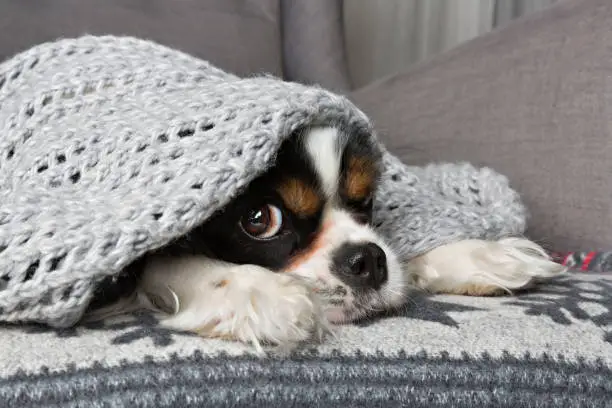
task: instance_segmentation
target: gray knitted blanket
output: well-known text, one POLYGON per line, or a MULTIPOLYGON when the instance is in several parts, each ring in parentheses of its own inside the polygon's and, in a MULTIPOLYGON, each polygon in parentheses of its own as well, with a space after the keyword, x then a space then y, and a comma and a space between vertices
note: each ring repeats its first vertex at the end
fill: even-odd
MULTIPOLYGON (((376 138, 368 118, 345 98, 315 87, 308 87, 267 77, 239 78, 180 52, 139 39, 105 36, 63 40, 38 46, 0 64, 0 322, 29 321, 64 327, 75 324, 83 314, 98 282, 120 271, 139 256, 185 234, 235 197, 251 180, 272 165, 280 143, 297 129, 317 125, 341 126, 355 137, 376 138)), ((489 169, 477 169, 465 164, 410 168, 385 151, 383 179, 375 206, 374 223, 401 257, 407 258, 460 238, 498 238, 523 232, 526 221, 523 206, 505 178, 489 169)))

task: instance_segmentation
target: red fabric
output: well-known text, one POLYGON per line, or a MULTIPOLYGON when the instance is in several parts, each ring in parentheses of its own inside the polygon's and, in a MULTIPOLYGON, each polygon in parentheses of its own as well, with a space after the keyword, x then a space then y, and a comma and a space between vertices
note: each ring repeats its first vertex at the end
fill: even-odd
POLYGON ((554 261, 566 266, 571 270, 586 272, 605 272, 612 273, 612 251, 608 252, 588 251, 584 252, 555 252, 549 253, 554 261))

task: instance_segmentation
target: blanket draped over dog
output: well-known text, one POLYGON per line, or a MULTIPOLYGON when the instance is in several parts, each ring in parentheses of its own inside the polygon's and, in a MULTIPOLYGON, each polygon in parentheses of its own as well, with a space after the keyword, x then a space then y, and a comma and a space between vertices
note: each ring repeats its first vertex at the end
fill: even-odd
MULTIPOLYGON (((309 87, 268 77, 238 78, 189 55, 153 43, 128 37, 90 36, 39 45, 0 64, 0 320, 40 322, 55 326, 75 325, 86 309, 98 281, 115 274, 144 253, 156 249, 186 233, 229 202, 258 175, 272 165, 281 142, 300 128, 321 125, 343 127, 354 137, 376 138, 371 122, 347 99, 316 87, 309 87)), ((436 164, 421 168, 405 166, 382 147, 384 170, 375 205, 374 224, 403 260, 461 238, 495 239, 524 232, 526 219, 524 207, 504 177, 489 169, 477 169, 467 164, 436 164)))

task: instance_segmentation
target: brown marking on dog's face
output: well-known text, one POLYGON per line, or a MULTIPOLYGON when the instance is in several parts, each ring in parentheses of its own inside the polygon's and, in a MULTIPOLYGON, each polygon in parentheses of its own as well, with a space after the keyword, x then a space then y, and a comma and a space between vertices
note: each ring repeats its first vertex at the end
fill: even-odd
POLYGON ((307 249, 299 252, 291 259, 287 267, 283 269, 283 272, 290 272, 294 270, 307 261, 313 256, 323 247, 325 234, 326 232, 331 226, 330 222, 325 222, 317 233, 315 237, 307 248, 307 249))
POLYGON ((315 215, 321 208, 323 204, 323 199, 319 194, 315 187, 304 181, 297 178, 287 178, 281 182, 277 190, 281 197, 286 207, 295 214, 302 217, 309 217, 315 215))
POLYGON ((344 186, 344 190, 346 195, 350 200, 361 201, 370 196, 373 192, 374 187, 377 175, 377 168, 374 162, 367 157, 350 157, 347 165, 344 186))

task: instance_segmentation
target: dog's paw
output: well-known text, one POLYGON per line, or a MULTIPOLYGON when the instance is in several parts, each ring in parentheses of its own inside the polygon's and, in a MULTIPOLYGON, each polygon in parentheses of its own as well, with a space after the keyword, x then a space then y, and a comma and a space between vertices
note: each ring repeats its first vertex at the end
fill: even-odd
POLYGON ((289 351, 299 344, 308 341, 321 341, 328 328, 326 318, 316 294, 307 283, 290 275, 275 273, 255 265, 242 265, 232 267, 231 273, 227 273, 225 278, 213 284, 214 289, 202 294, 196 299, 178 295, 176 300, 179 304, 177 312, 162 319, 163 326, 194 332, 204 337, 234 340, 253 344, 258 352, 263 352, 263 345, 277 346, 277 351, 289 351))
POLYGON ((529 240, 521 238, 506 238, 498 241, 466 240, 439 247, 417 258, 409 263, 407 268, 415 286, 434 293, 448 293, 479 296, 499 295, 525 289, 542 280, 560 275, 566 271, 566 267, 554 262, 540 246, 529 240))
MULTIPOLYGON (((236 288, 228 285, 227 292, 228 299, 234 297, 230 302, 237 306, 230 319, 223 320, 217 325, 216 330, 229 334, 239 340, 252 343, 256 348, 260 349, 262 344, 270 344, 286 348, 291 348, 295 345, 313 339, 318 340, 322 338, 325 327, 325 316, 312 288, 302 281, 288 275, 280 274, 272 274, 266 270, 265 275, 252 282, 235 282, 236 288)), ((253 273, 257 267, 248 266, 248 270, 241 273, 253 273)))

